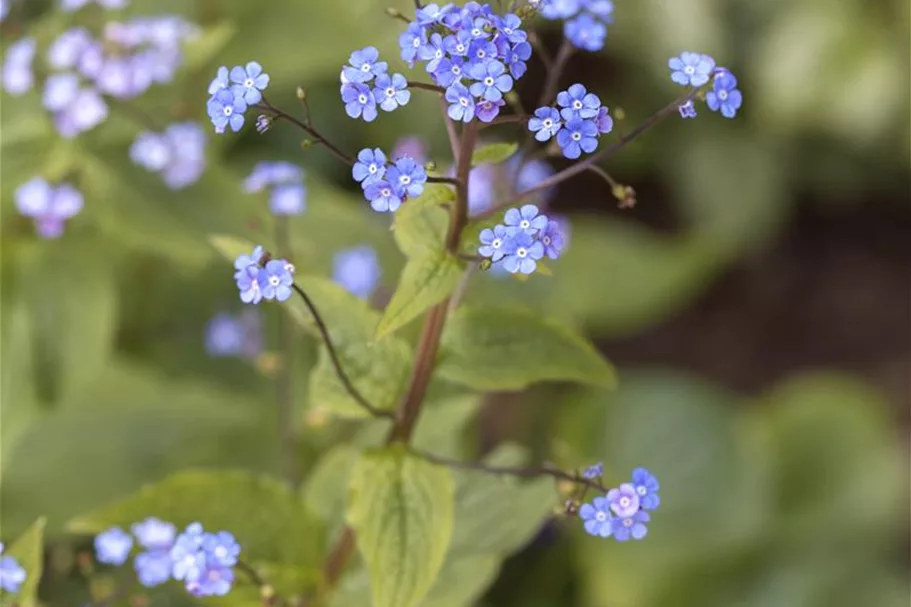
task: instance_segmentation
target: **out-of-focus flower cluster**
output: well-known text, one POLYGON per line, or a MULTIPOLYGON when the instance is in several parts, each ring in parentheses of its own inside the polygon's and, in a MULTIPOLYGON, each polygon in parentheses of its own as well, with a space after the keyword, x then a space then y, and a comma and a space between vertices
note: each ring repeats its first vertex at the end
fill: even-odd
MULTIPOLYGON (((609 490, 606 495, 593 498, 592 503, 584 503, 578 512, 587 533, 593 536, 605 538, 611 537, 620 542, 643 539, 647 534, 647 524, 650 520, 649 512, 657 509, 660 504, 659 484, 656 478, 645 468, 637 468, 633 472, 631 481, 609 490)), ((600 478, 603 473, 602 464, 596 464, 585 471, 582 477, 590 479, 600 478)))

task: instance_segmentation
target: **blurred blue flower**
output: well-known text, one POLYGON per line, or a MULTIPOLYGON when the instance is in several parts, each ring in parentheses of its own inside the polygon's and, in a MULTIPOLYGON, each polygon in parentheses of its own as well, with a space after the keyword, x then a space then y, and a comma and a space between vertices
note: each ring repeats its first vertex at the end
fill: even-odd
MULTIPOLYGON (((95 44, 89 31, 82 27, 77 26, 66 30, 56 37, 49 47, 47 53, 48 64, 53 68, 60 70, 71 69, 78 65, 83 54, 95 44)), ((84 76, 93 78, 97 73, 84 74, 84 76)), ((94 50, 101 51, 100 44, 94 50)), ((94 54, 90 59, 95 59, 99 56, 94 54)), ((99 68, 102 62, 98 61, 99 68)))
POLYGON ((611 132, 613 127, 613 120, 609 113, 608 107, 601 106, 595 120, 598 130, 600 134, 606 134, 611 132))
POLYGON ((76 97, 79 91, 80 85, 79 78, 75 73, 59 73, 50 75, 45 81, 42 97, 42 102, 45 108, 53 112, 62 110, 68 106, 76 97))
POLYGON ((588 479, 595 479, 600 478, 603 474, 603 464, 601 461, 586 468, 582 473, 582 477, 588 479))
POLYGON ((594 52, 599 51, 604 48, 605 39, 607 34, 607 29, 603 22, 592 17, 591 15, 584 13, 575 18, 565 22, 564 29, 564 34, 571 43, 578 48, 588 51, 594 52))
POLYGON ((633 516, 640 508, 640 502, 638 494, 635 488, 632 484, 624 483, 618 488, 614 488, 609 490, 606 497, 610 503, 611 510, 619 517, 623 518, 633 516))
POLYGON ((131 531, 141 546, 148 549, 170 549, 176 536, 176 529, 173 524, 162 521, 154 517, 150 517, 139 523, 134 523, 131 527, 131 531))
POLYGON ((391 158, 396 159, 407 156, 412 158, 417 162, 424 165, 428 159, 426 143, 420 137, 412 136, 409 137, 404 137, 396 141, 391 153, 391 158))
POLYGON ((133 538, 119 527, 113 527, 97 535, 94 542, 97 560, 102 563, 114 565, 122 565, 128 557, 133 543, 133 538))
POLYGON ((11 593, 17 593, 21 585, 27 578, 27 574, 25 570, 14 557, 7 555, 2 555, 5 546, 0 542, 0 574, 0 590, 11 593))
POLYGON ((17 96, 22 95, 31 90, 34 82, 34 76, 32 70, 32 63, 35 54, 36 42, 34 38, 23 38, 11 44, 7 49, 4 57, 2 73, 3 88, 11 95, 17 96))
POLYGON ((333 267, 333 280, 339 284, 349 292, 363 299, 368 299, 376 287, 381 274, 381 268, 375 251, 372 247, 364 245, 340 251, 334 256, 333 267))
POLYGON ((613 535, 616 540, 622 542, 628 541, 631 538, 635 540, 642 540, 647 534, 647 528, 645 524, 650 520, 648 513, 643 510, 639 510, 631 516, 616 518, 613 521, 613 535))
POLYGON ((14 194, 17 208, 22 215, 32 218, 35 222, 37 233, 44 238, 56 238, 62 235, 64 228, 65 220, 74 216, 80 212, 83 206, 83 197, 75 188, 68 184, 62 184, 55 188, 40 178, 34 178, 19 187, 14 194))
POLYGON ((229 71, 225 65, 218 68, 216 76, 210 83, 208 90, 209 96, 214 95, 221 90, 227 89, 231 86, 230 82, 229 71))
POLYGON ((162 584, 171 579, 173 563, 170 555, 169 550, 161 549, 163 550, 152 550, 140 553, 134 558, 134 570, 140 583, 144 586, 149 587, 154 587, 162 584))
POLYGON ((715 67, 715 61, 710 56, 691 52, 684 52, 678 57, 671 58, 668 62, 668 65, 672 71, 671 77, 672 81, 678 84, 686 86, 700 87, 708 82, 712 72, 715 67))
POLYGON ((244 181, 244 190, 249 193, 257 193, 271 186, 288 183, 300 183, 304 177, 304 172, 300 167, 289 162, 281 161, 270 162, 264 161, 256 164, 252 172, 244 181))
POLYGON ((609 506, 608 500, 604 497, 595 497, 592 504, 586 503, 582 505, 579 511, 579 516, 583 522, 585 531, 589 534, 593 536, 605 538, 610 537, 613 532, 613 528, 612 524, 613 518, 609 506))
POLYGON ((273 189, 270 195, 270 210, 274 215, 279 216, 300 215, 306 210, 306 190, 303 184, 288 183, 276 185, 273 189))
POLYGON ((660 497, 658 493, 660 487, 658 480, 646 469, 641 467, 634 470, 632 476, 632 483, 639 497, 642 508, 646 510, 656 510, 660 504, 660 497))

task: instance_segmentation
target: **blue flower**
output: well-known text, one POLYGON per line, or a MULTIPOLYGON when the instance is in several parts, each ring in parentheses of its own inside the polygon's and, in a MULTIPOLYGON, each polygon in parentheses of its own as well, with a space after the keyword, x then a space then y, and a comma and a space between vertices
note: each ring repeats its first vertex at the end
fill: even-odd
POLYGON ((426 70, 429 74, 435 72, 439 64, 446 56, 443 37, 439 33, 435 33, 430 36, 429 42, 419 49, 418 56, 422 61, 426 61, 426 70))
POLYGON ((650 516, 643 510, 639 510, 631 516, 616 518, 613 521, 613 535, 616 540, 622 542, 628 541, 631 538, 635 540, 641 540, 647 535, 647 528, 645 523, 649 522, 650 516))
POLYGON ((33 178, 18 188, 15 193, 15 199, 17 208, 22 215, 30 217, 35 221, 37 234, 43 238, 51 239, 60 237, 64 230, 65 220, 74 216, 80 212, 84 203, 82 194, 69 184, 62 184, 55 188, 40 178, 33 178))
POLYGON ((353 166, 352 171, 352 175, 355 180, 365 186, 381 180, 385 174, 386 170, 386 156, 378 147, 372 150, 365 148, 358 153, 357 160, 353 166))
POLYGON ((208 89, 208 93, 210 96, 214 95, 219 91, 230 87, 229 69, 225 66, 222 66, 218 68, 216 76, 210 83, 208 89))
POLYGON ((447 112, 449 117, 453 120, 468 123, 474 118, 475 112, 475 101, 468 89, 460 83, 456 83, 446 89, 445 98, 450 104, 447 112))
POLYGON ((251 105, 259 103, 262 99, 262 95, 261 91, 265 90, 269 84, 270 78, 268 74, 264 73, 260 64, 254 61, 247 63, 245 67, 237 66, 231 69, 230 76, 231 82, 233 82, 232 91, 235 97, 242 98, 246 104, 251 105))
POLYGON ((148 549, 170 549, 176 536, 176 529, 171 523, 165 522, 153 517, 150 517, 140 523, 136 523, 131 526, 131 530, 140 545, 148 549))
POLYGON ((195 596, 222 596, 230 592, 234 579, 234 573, 231 568, 237 563, 240 547, 230 533, 224 532, 213 534, 204 532, 200 523, 193 523, 177 539, 170 553, 173 563, 172 573, 174 578, 183 581, 188 591, 195 596))
POLYGON ((291 297, 292 292, 293 276, 286 261, 273 259, 269 261, 261 271, 258 279, 262 288, 262 297, 267 300, 276 300, 280 302, 285 301, 291 297))
MULTIPOLYGON (((25 570, 14 557, 8 555, 0 556, 0 589, 6 592, 13 593, 18 592, 21 585, 26 580, 27 575, 25 570)), ((0 542, 0 555, 2 555, 5 546, 0 542)))
POLYGON ((586 468, 582 473, 582 477, 588 479, 595 479, 600 478, 603 474, 603 462, 599 462, 586 468))
POLYGON ((405 156, 410 156, 417 162, 424 164, 428 160, 426 143, 421 138, 414 136, 408 136, 397 140, 391 153, 391 157, 396 159, 405 156))
POLYGON ((611 510, 619 517, 623 518, 633 516, 640 508, 640 501, 639 496, 635 488, 632 484, 624 483, 620 487, 609 490, 606 497, 610 503, 611 510))
POLYGON ((539 214, 539 208, 532 204, 526 204, 519 209, 513 208, 506 211, 504 218, 504 222, 510 235, 514 235, 520 232, 524 232, 532 236, 536 234, 547 226, 548 220, 547 216, 539 214))
POLYGON ((304 172, 300 167, 289 162, 278 161, 276 162, 260 162, 255 165, 253 170, 249 176, 244 180, 244 190, 249 193, 254 193, 259 192, 270 186, 289 183, 300 183, 304 176, 304 172))
POLYGON ((426 5, 422 8, 416 10, 416 19, 418 24, 425 25, 429 25, 441 22, 445 15, 455 8, 452 4, 448 4, 441 8, 435 3, 426 5))
POLYGON ((601 105, 601 101, 596 95, 587 92, 586 88, 581 84, 576 83, 570 86, 568 90, 558 93, 557 98, 557 102, 563 109, 561 112, 562 117, 567 121, 573 118, 591 119, 597 116, 601 105))
POLYGON ((247 303, 258 304, 263 298, 263 290, 264 286, 261 281, 263 277, 261 270, 258 266, 252 265, 242 270, 238 271, 235 275, 236 283, 240 293, 240 298, 242 302, 247 303))
POLYGON ((229 593, 234 581, 234 573, 233 569, 225 567, 207 567, 197 578, 186 583, 186 587, 189 593, 197 597, 214 596, 223 596, 229 593))
POLYGON ((500 110, 505 104, 504 100, 501 99, 496 101, 484 100, 476 104, 475 111, 476 115, 481 122, 490 123, 498 116, 500 110))
POLYGON ((346 105, 345 108, 348 116, 355 119, 361 117, 367 122, 372 122, 377 116, 376 101, 371 91, 366 85, 358 83, 348 83, 343 86, 342 93, 342 99, 346 105))
POLYGON ((235 96, 231 91, 226 89, 218 92, 210 99, 207 105, 208 114, 215 128, 217 133, 223 133, 227 125, 235 132, 238 132, 243 126, 245 121, 244 114, 247 109, 247 105, 243 98, 235 96))
POLYGON ((497 225, 492 229, 485 229, 481 231, 479 238, 482 246, 479 247, 478 254, 486 258, 490 258, 492 262, 498 262, 504 257, 510 237, 506 227, 502 225, 497 225))
POLYGON ((720 111, 723 116, 730 119, 734 117, 742 105, 742 94, 737 88, 737 81, 733 74, 727 71, 723 71, 714 79, 713 90, 708 92, 706 96, 706 103, 712 111, 720 111))
POLYGON ((480 39, 472 42, 469 48, 468 57, 469 64, 473 67, 484 66, 489 62, 494 61, 498 55, 498 49, 494 43, 485 39, 480 39))
POLYGON ((460 30, 449 36, 444 39, 444 48, 450 56, 456 56, 467 57, 471 43, 473 39, 470 33, 464 30, 460 30))
POLYGON ((394 111, 397 107, 406 105, 409 101, 412 93, 407 89, 408 84, 404 76, 400 74, 395 74, 391 77, 385 74, 376 78, 374 93, 374 99, 384 111, 394 111))
POLYGON ((261 353, 263 345, 261 316, 252 309, 247 309, 238 316, 225 313, 216 314, 207 324, 205 334, 205 348, 208 354, 213 357, 230 357, 241 356, 248 359, 254 359, 261 353))
POLYGON ((537 266, 536 261, 541 259, 544 254, 544 248, 541 242, 536 240, 526 232, 518 232, 506 243, 506 254, 503 259, 503 265, 505 269, 512 273, 532 274, 537 266))
POLYGON ((592 504, 587 503, 582 505, 579 511, 579 516, 583 520, 585 530, 589 535, 605 538, 610 537, 613 532, 613 518, 609 506, 608 500, 604 497, 595 497, 592 504))
POLYGON ((171 161, 171 149, 166 138, 162 135, 155 133, 145 132, 141 132, 134 141, 130 149, 130 158, 136 164, 150 171, 157 172, 163 170, 171 161))
POLYGON ((523 76, 527 70, 527 66, 526 62, 530 59, 532 51, 531 46, 528 42, 523 42, 516 45, 507 52, 505 56, 505 60, 511 75, 517 80, 523 76))
POLYGON ((349 292, 363 299, 368 299, 376 287, 381 274, 381 270, 376 253, 373 248, 366 245, 340 251, 335 255, 333 263, 333 280, 339 284, 349 292))
POLYGON ((25 94, 32 88, 34 80, 32 69, 32 62, 34 58, 36 47, 36 42, 34 38, 23 38, 10 45, 6 50, 3 64, 2 75, 3 88, 10 94, 16 96, 25 94))
POLYGON ((715 62, 710 56, 691 52, 684 52, 678 57, 671 58, 667 63, 672 71, 671 77, 672 81, 678 84, 686 86, 700 87, 708 82, 712 72, 715 67, 715 62))
POLYGON ((697 113, 692 100, 688 100, 686 103, 682 104, 677 108, 682 118, 686 119, 691 118, 697 117, 697 113))
POLYGON ((552 259, 557 259, 562 253, 565 247, 565 241, 564 226, 562 222, 556 219, 550 219, 540 235, 540 241, 544 246, 546 255, 552 259))
POLYGON ((62 110, 54 114, 53 118, 55 127, 63 138, 72 138, 83 132, 90 130, 105 120, 108 114, 108 106, 95 88, 82 88, 74 99, 62 110))
POLYGON ((607 32, 606 26, 600 21, 587 14, 582 14, 577 17, 566 22, 564 26, 564 34, 571 43, 578 48, 588 51, 595 52, 603 49, 607 32))
POLYGON ((283 216, 300 215, 306 210, 306 187, 302 184, 289 183, 275 186, 270 195, 270 210, 274 216, 283 216))
POLYGON ((543 17, 550 20, 563 19, 570 18, 579 12, 582 0, 540 0, 539 9, 543 17))
POLYGON ((508 39, 510 43, 518 44, 526 41, 528 37, 527 33, 521 29, 522 21, 517 15, 510 13, 502 17, 497 24, 499 31, 508 39))
POLYGON ((97 535, 94 542, 95 546, 97 560, 102 563, 121 566, 126 560, 129 555, 133 542, 133 538, 119 527, 113 527, 97 535))
POLYGON ((349 58, 349 66, 343 67, 343 73, 349 82, 356 83, 367 83, 371 81, 376 77, 386 73, 388 66, 386 62, 378 61, 379 57, 379 53, 377 49, 371 45, 360 50, 352 52, 349 58))
POLYGON ((599 110, 598 114, 595 119, 598 131, 601 134, 606 134, 611 132, 613 127, 613 120, 609 113, 608 107, 602 106, 599 110))
POLYGON ((471 85, 470 91, 473 96, 491 101, 498 101, 502 99, 503 93, 510 91, 513 85, 512 78, 505 73, 506 69, 504 65, 498 61, 489 61, 489 62, 472 66, 469 73, 477 81, 471 85))
POLYGON ((173 563, 168 550, 156 550, 139 553, 134 560, 134 570, 140 583, 147 587, 154 587, 162 584, 171 579, 173 563))
POLYGON ((632 484, 640 498, 640 502, 643 509, 648 510, 656 510, 660 504, 660 499, 658 492, 660 487, 657 479, 646 469, 641 467, 634 470, 632 476, 632 484))
POLYGON ((172 561, 172 574, 175 579, 188 582, 196 580, 200 577, 205 569, 206 559, 205 554, 202 550, 204 534, 201 524, 192 522, 176 539, 170 551, 170 557, 172 561))
POLYGON ((557 134, 562 125, 559 112, 555 108, 547 107, 541 107, 536 110, 534 116, 529 120, 528 127, 530 131, 535 133, 535 139, 540 142, 547 141, 557 134))
POLYGON ((456 56, 446 58, 438 64, 437 69, 433 74, 434 78, 438 85, 445 87, 449 87, 455 83, 461 83, 461 79, 464 75, 463 71, 465 62, 463 58, 456 56))
POLYGON ((405 32, 400 35, 399 39, 399 43, 402 59, 408 63, 409 67, 413 67, 420 48, 425 45, 427 40, 426 31, 423 26, 417 23, 411 23, 405 32))
POLYGON ((79 78, 76 74, 67 72, 50 75, 45 81, 42 102, 45 108, 52 112, 60 111, 64 109, 73 102, 79 91, 80 84, 79 78))
POLYGON ((205 552, 207 556, 207 566, 227 567, 231 567, 237 564, 238 560, 238 556, 241 550, 240 546, 232 534, 225 531, 221 531, 215 534, 206 534, 203 539, 202 548, 205 552))
POLYGON ((399 194, 401 198, 410 197, 414 198, 420 196, 423 192, 427 177, 426 171, 411 158, 407 157, 403 157, 395 161, 393 166, 389 168, 386 174, 386 180, 399 194))
POLYGON ((235 274, 235 278, 237 278, 247 269, 251 266, 258 267, 259 264, 264 254, 264 250, 262 246, 256 246, 250 256, 242 254, 237 257, 234 262, 235 274))
POLYGON ((401 197, 389 182, 381 180, 369 184, 364 189, 365 198, 370 202, 372 208, 379 212, 394 212, 400 207, 403 201, 401 197))
POLYGON ((576 159, 580 157, 582 152, 591 153, 597 148, 597 141, 598 129, 595 123, 591 121, 578 118, 574 118, 566 122, 563 129, 557 135, 557 141, 562 150, 565 157, 571 159, 576 159))

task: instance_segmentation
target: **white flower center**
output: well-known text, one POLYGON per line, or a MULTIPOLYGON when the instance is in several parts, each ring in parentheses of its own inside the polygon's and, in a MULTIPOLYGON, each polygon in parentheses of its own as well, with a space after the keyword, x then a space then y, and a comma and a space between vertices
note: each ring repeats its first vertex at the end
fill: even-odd
POLYGON ((495 238, 491 243, 491 247, 495 249, 499 249, 502 245, 502 240, 499 238, 495 238))
POLYGON ((473 37, 477 38, 482 36, 482 32, 480 28, 473 28, 471 31, 473 37))
POLYGON ((645 496, 647 493, 647 488, 644 486, 638 486, 636 489, 637 493, 641 496, 645 496))
POLYGON ((362 94, 358 97, 359 104, 360 102, 363 106, 364 105, 367 103, 367 99, 366 95, 362 94))
POLYGON ((419 38, 415 38, 413 42, 413 47, 415 48, 419 48, 421 43, 419 38))
POLYGON ((626 508, 630 506, 630 500, 629 498, 624 496, 620 499, 620 503, 621 507, 626 508))
POLYGON ((577 132, 572 133, 571 137, 573 141, 580 141, 582 137, 581 133, 577 131, 577 132))
POLYGON ((461 43, 456 45, 456 51, 459 53, 464 53, 466 47, 462 44, 461 43))
POLYGON ((494 78, 490 76, 489 76, 484 79, 484 84, 489 87, 494 85, 494 78))
POLYGON ((602 511, 598 511, 595 516, 595 518, 598 522, 602 522, 606 521, 607 515, 606 517, 606 513, 602 511))
POLYGON ((546 245, 550 245, 551 243, 551 237, 549 236, 545 236, 542 238, 542 242, 546 245))
POLYGON ((633 526, 634 522, 632 518, 627 518, 623 520, 623 524, 625 527, 629 527, 633 526))
POLYGON ((476 54, 476 55, 478 59, 482 59, 486 58, 486 51, 482 49, 479 49, 476 54))
POLYGON ((461 74, 461 68, 457 65, 453 65, 451 71, 454 75, 458 75, 457 76, 461 74))
POLYGON ((396 93, 395 89, 390 87, 386 89, 386 96, 389 97, 394 97, 396 93))
POLYGON ((251 78, 247 78, 244 83, 245 88, 253 88, 254 84, 254 80, 251 78))
POLYGON ((278 286, 280 284, 280 280, 279 277, 275 276, 271 276, 270 275, 269 280, 270 285, 274 286, 278 286))
POLYGON ((391 190, 387 188, 383 188, 381 191, 381 195, 384 197, 390 197, 391 195, 391 190))
POLYGON ((436 59, 440 59, 442 58, 444 54, 442 50, 441 49, 437 49, 435 52, 435 57, 436 59))
POLYGON ((227 556, 227 549, 223 546, 218 546, 214 551, 215 556, 219 558, 223 558, 227 556))
POLYGON ((693 75, 695 72, 695 67, 693 66, 687 65, 689 66, 685 66, 683 72, 689 75, 693 75))
POLYGON ((365 73, 366 73, 370 72, 371 68, 370 64, 368 63, 364 63, 361 67, 361 71, 365 73))
POLYGON ((375 174, 378 170, 378 168, 375 163, 371 163, 368 168, 368 172, 372 174, 375 174))
POLYGON ((469 100, 466 98, 463 97, 459 99, 460 103, 463 107, 467 107, 469 104, 469 100))
POLYGON ((526 219, 524 219, 519 223, 520 228, 524 229, 528 229, 530 226, 530 221, 526 219))
POLYGON ((722 90, 717 93, 718 98, 723 101, 725 101, 728 97, 728 92, 724 90, 722 90))
POLYGON ((553 125, 553 120, 549 118, 547 118, 542 123, 545 128, 550 129, 553 125))
POLYGON ((223 110, 224 115, 227 116, 231 116, 233 112, 233 107, 229 106, 225 106, 223 110))
POLYGON ((584 107, 583 106, 582 102, 579 100, 575 100, 572 105, 574 110, 580 110, 584 107))
POLYGON ((523 247, 519 247, 516 251, 516 256, 520 258, 524 258, 527 257, 528 253, 527 249, 523 247))
POLYGON ((401 175, 399 180, 401 185, 408 185, 412 182, 410 176, 406 175, 401 175))

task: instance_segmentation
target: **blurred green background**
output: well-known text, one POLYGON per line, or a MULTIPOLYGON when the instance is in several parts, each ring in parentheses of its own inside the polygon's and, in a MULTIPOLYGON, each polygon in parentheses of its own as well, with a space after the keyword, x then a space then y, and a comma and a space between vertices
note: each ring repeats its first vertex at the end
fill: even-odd
MULTIPOLYGON (((604 459, 608 482, 618 482, 636 465, 648 466, 661 479, 663 500, 645 542, 625 546, 586 537, 574 522, 556 518, 500 565, 463 575, 475 582, 474 596, 429 605, 632 607, 827 607, 908 605, 908 376, 911 369, 909 159, 909 5, 901 1, 618 0, 605 52, 577 56, 563 82, 584 81, 608 106, 625 110, 627 130, 678 94, 667 73, 666 59, 686 49, 709 53, 738 76, 746 104, 735 121, 705 111, 694 121, 669 120, 611 160, 606 170, 639 194, 635 209, 619 210, 607 184, 587 174, 560 188, 550 208, 572 220, 572 245, 553 273, 523 282, 481 275, 473 280, 467 300, 517 301, 585 328, 620 370, 620 389, 611 393, 547 384, 520 394, 490 395, 468 413, 461 456, 476 457, 504 441, 523 443, 539 458, 577 466, 604 459)), ((390 235, 388 217, 368 212, 345 168, 319 149, 301 151, 300 134, 281 124, 262 137, 253 130, 209 140, 209 168, 198 184, 177 194, 129 161, 127 150, 138 129, 123 113, 73 142, 59 140, 34 92, 21 99, 2 96, 0 187, 2 194, 2 537, 9 540, 39 515, 49 516, 46 598, 53 605, 86 600, 85 583, 74 573, 73 554, 89 545, 62 532, 66 521, 185 467, 211 466, 279 472, 275 389, 277 308, 265 309, 268 354, 253 362, 209 358, 203 346, 204 326, 216 312, 240 310, 229 267, 207 242, 211 234, 229 234, 274 246, 265 198, 244 194, 240 184, 258 160, 292 160, 306 169, 309 210, 291 223, 294 262, 307 272, 329 274, 335 251, 367 242, 378 249, 387 296, 403 263, 390 235), (86 196, 85 208, 59 241, 41 242, 13 206, 13 190, 34 175, 75 180, 86 196)), ((135 103, 162 125, 177 118, 204 121, 205 85, 218 65, 258 60, 272 76, 268 97, 278 107, 296 109, 295 88, 306 85, 317 126, 347 151, 376 146, 389 150, 400 136, 423 136, 440 166, 448 163, 448 148, 435 99, 417 94, 408 107, 369 124, 348 120, 338 99, 338 70, 351 50, 373 43, 396 68, 398 23, 383 16, 386 5, 408 10, 407 0, 134 0, 126 14, 182 13, 205 28, 176 84, 154 89, 135 103)), ((334 422, 305 397, 316 350, 312 339, 298 335, 292 368, 302 469, 310 470, 329 446, 350 436, 350 426, 334 422)), ((51 37, 66 27, 68 17, 28 0, 29 29, 51 37)), ((543 77, 536 61, 518 88, 527 106, 534 104, 543 77)), ((559 29, 543 21, 543 39, 553 51, 559 43, 559 29)), ((4 28, 4 48, 17 33, 4 28)), ((507 125, 496 136, 516 136, 507 125)))

